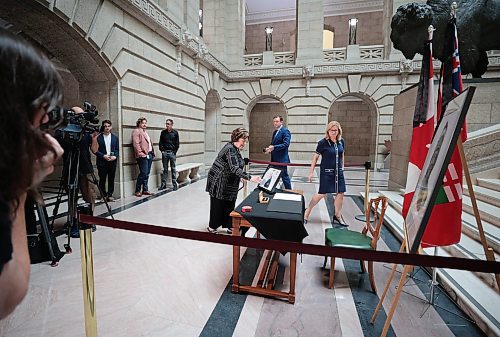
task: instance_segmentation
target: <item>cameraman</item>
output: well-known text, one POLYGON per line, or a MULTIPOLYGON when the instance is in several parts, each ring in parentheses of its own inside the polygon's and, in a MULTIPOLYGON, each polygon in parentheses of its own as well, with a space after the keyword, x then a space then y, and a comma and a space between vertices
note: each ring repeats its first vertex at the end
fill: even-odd
POLYGON ((11 313, 24 297, 28 289, 30 266, 30 261, 27 244, 24 205, 28 190, 34 189, 42 180, 54 170, 53 164, 62 154, 63 150, 54 138, 40 130, 40 125, 48 121, 47 112, 53 109, 61 100, 63 88, 61 79, 54 66, 48 59, 23 40, 0 28, 0 139, 2 143, 0 150, 0 230, 0 320, 11 313))
MULTIPOLYGON (((63 177, 68 181, 70 185, 78 179, 77 182, 84 201, 90 204, 91 210, 93 215, 97 193, 97 187, 94 183, 93 174, 93 168, 91 158, 91 152, 97 151, 98 147, 91 148, 93 143, 97 145, 98 132, 93 132, 92 134, 84 133, 80 141, 71 148, 65 148, 63 173, 63 177), (69 170, 68 164, 69 160, 76 165, 71 165, 71 172, 68 172, 69 170)), ((79 238, 79 233, 78 222, 74 218, 70 231, 70 236, 73 238, 79 238)), ((78 198, 78 191, 75 189, 74 204, 69 206, 76 210, 78 198)), ((82 108, 76 106, 71 108, 76 115, 85 112, 82 108)), ((95 225, 92 230, 95 231, 95 225)))

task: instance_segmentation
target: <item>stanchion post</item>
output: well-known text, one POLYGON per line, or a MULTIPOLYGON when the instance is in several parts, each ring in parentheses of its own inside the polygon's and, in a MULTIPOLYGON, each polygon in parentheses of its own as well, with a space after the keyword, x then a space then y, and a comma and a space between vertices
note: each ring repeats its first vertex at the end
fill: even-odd
MULTIPOLYGON (((369 205, 369 199, 370 179, 370 175, 371 163, 370 161, 366 161, 364 165, 365 171, 365 180, 364 201, 364 210, 363 214, 355 216, 355 219, 364 222, 366 221, 366 214, 370 214, 369 209, 368 211, 369 205)), ((371 218, 370 221, 374 221, 371 218)))
POLYGON ((370 172, 371 167, 371 163, 372 162, 368 161, 364 163, 365 171, 365 198, 364 202, 365 208, 364 206, 365 214, 366 214, 367 209, 368 211, 369 200, 370 172))
MULTIPOLYGON (((82 281, 83 295, 84 309, 85 325, 86 337, 97 337, 97 323, 96 314, 95 293, 93 268, 92 225, 84 223, 79 223, 80 228, 79 232, 80 236, 80 247, 82 271, 82 281)), ((79 214, 80 213, 92 215, 91 206, 87 204, 78 207, 79 214)))

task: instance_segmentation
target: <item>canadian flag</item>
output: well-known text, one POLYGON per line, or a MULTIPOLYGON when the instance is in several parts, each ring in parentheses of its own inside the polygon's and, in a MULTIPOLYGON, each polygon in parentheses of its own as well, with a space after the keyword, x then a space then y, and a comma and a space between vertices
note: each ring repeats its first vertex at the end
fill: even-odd
MULTIPOLYGON (((462 165, 459 152, 455 149, 447 169, 443 183, 439 191, 421 241, 422 247, 451 245, 460 241, 461 234, 462 196, 462 165)), ((450 57, 442 64, 440 84, 438 95, 437 114, 438 120, 447 103, 463 91, 459 57, 455 18, 449 21, 448 34, 450 50, 450 57)), ((404 218, 406 218, 411 200, 433 136, 435 123, 430 123, 430 117, 425 124, 420 124, 416 127, 414 126, 411 145, 407 180, 402 213, 404 218)), ((432 69, 432 55, 429 60, 424 54, 422 69, 424 68, 424 62, 430 62, 430 69, 432 69)), ((463 142, 467 136, 465 122, 461 134, 463 142)), ((427 115, 431 114, 430 110, 434 106, 429 104, 427 115)), ((428 90, 433 92, 433 85, 429 85, 428 90)), ((432 112, 432 120, 436 121, 436 117, 432 112)), ((429 71, 428 75, 431 79, 433 72, 429 71)), ((416 110, 420 103, 418 95, 416 110)), ((421 77, 420 86, 424 82, 421 77)))

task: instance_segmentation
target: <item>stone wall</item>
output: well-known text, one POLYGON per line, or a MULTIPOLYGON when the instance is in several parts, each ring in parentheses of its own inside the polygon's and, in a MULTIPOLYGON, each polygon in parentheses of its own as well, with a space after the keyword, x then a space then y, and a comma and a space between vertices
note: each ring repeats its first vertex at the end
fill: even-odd
POLYGON ((328 121, 336 120, 341 124, 344 140, 345 138, 346 150, 345 162, 347 165, 358 164, 362 164, 366 161, 374 161, 375 158, 374 147, 376 137, 376 114, 373 108, 362 99, 354 96, 346 96, 334 102, 330 109, 328 121))
MULTIPOLYGON (((382 12, 373 12, 369 13, 361 13, 354 15, 345 15, 324 17, 324 25, 333 27, 335 35, 334 38, 334 47, 345 47, 348 43, 348 20, 353 17, 358 18, 357 40, 357 44, 362 45, 379 45, 383 43, 382 24, 382 12)), ((263 24, 247 25, 245 35, 245 54, 251 54, 262 53, 265 49, 265 37, 264 28, 267 26, 273 26, 273 52, 294 51, 294 42, 290 40, 295 37, 296 25, 295 19, 289 21, 275 22, 263 24)))
POLYGON ((378 45, 383 44, 383 34, 382 29, 383 11, 378 12, 362 13, 349 15, 329 16, 324 18, 324 24, 333 27, 335 35, 334 40, 334 48, 339 47, 345 47, 348 43, 348 39, 349 27, 348 20, 354 17, 358 19, 357 30, 357 45, 378 45))
POLYGON ((250 114, 250 124, 251 136, 249 146, 249 154, 251 159, 264 160, 270 160, 270 155, 263 153, 262 149, 270 145, 274 129, 272 121, 273 117, 277 115, 283 116, 284 120, 284 124, 286 127, 286 111, 284 105, 277 101, 274 103, 256 103, 250 114))
POLYGON ((412 123, 415 106, 415 101, 418 88, 416 85, 398 94, 394 100, 394 105, 391 152, 389 182, 389 189, 396 189, 405 188, 406 184, 407 171, 409 158, 409 150, 411 142, 412 129, 413 127, 412 123))
POLYGON ((295 20, 290 21, 274 22, 273 23, 263 24, 247 25, 245 35, 245 54, 251 54, 262 53, 265 49, 265 27, 270 26, 274 27, 272 35, 273 39, 273 52, 294 51, 295 42, 290 40, 296 36, 294 35, 295 29, 295 20))
POLYGON ((496 79, 472 79, 464 81, 464 88, 471 86, 475 86, 477 87, 467 115, 467 127, 468 133, 500 123, 500 79, 496 79))

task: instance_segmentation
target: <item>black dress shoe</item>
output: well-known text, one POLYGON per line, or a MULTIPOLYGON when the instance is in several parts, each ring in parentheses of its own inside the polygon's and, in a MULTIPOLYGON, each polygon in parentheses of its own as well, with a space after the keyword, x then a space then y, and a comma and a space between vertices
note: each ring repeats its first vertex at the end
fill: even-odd
POLYGON ((333 220, 334 224, 336 222, 340 225, 346 227, 350 226, 349 225, 345 223, 345 222, 342 216, 341 215, 339 219, 336 215, 334 215, 333 220))

